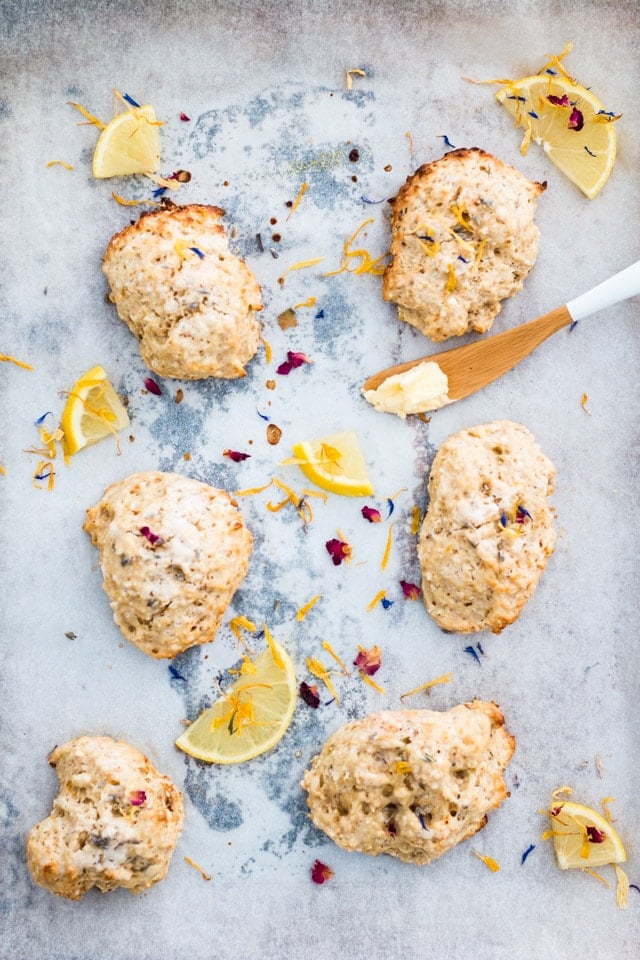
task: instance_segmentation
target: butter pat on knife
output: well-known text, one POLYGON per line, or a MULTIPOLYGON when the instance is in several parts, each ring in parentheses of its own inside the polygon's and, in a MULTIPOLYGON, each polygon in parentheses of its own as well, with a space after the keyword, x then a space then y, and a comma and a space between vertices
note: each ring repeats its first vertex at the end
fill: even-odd
POLYGON ((393 413, 403 418, 409 415, 437 410, 450 402, 448 390, 448 378, 436 361, 425 361, 403 372, 388 377, 375 389, 363 390, 364 397, 377 411, 393 413))

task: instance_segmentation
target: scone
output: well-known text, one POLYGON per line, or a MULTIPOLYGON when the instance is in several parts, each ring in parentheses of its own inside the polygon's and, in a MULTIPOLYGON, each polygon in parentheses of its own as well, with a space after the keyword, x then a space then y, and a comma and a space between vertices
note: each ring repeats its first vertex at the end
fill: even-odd
POLYGON ((398 304, 398 318, 414 326, 435 342, 472 331, 487 332, 501 308, 501 301, 517 293, 536 260, 539 236, 534 220, 537 199, 547 185, 528 180, 517 170, 478 148, 454 150, 437 161, 422 166, 408 179, 391 203, 391 260, 384 273, 383 298, 398 304))
POLYGON ((48 759, 59 777, 60 789, 50 816, 30 829, 27 842, 27 863, 34 880, 48 891, 78 901, 92 886, 103 892, 122 886, 137 895, 166 877, 172 853, 183 826, 184 816, 182 796, 169 778, 159 773, 141 752, 126 742, 103 736, 82 736, 54 749, 48 759))
POLYGON ((554 513, 547 501, 554 488, 555 468, 541 450, 528 429, 517 423, 505 420, 492 422, 461 431, 449 437, 442 445, 433 461, 429 482, 429 505, 420 533, 418 553, 422 574, 422 594, 427 610, 442 629, 462 633, 487 630, 497 633, 516 619, 533 593, 555 544, 554 513))
POLYGON ((87 511, 84 528, 99 550, 104 589, 109 598, 116 623, 126 638, 143 651, 157 658, 171 658, 192 646, 211 641, 234 594, 246 574, 252 549, 252 538, 234 501, 227 492, 176 474, 151 471, 134 474, 108 487, 101 500, 87 511))
POLYGON ((476 700, 442 712, 420 710, 384 711, 346 724, 330 737, 303 778, 312 821, 342 848, 374 855, 385 853, 416 864, 427 864, 486 825, 488 812, 499 806, 507 795, 503 773, 515 749, 515 740, 504 728, 504 718, 496 704, 476 700))
POLYGON ((110 286, 110 299, 115 305, 119 316, 139 339, 142 358, 152 371, 163 377, 198 379, 210 377, 233 378, 245 376, 245 366, 257 351, 260 328, 255 312, 262 309, 261 290, 256 278, 244 262, 230 253, 224 228, 220 222, 225 211, 213 206, 191 204, 183 206, 170 205, 156 211, 143 213, 137 222, 127 227, 111 239, 104 256, 103 269, 110 286))

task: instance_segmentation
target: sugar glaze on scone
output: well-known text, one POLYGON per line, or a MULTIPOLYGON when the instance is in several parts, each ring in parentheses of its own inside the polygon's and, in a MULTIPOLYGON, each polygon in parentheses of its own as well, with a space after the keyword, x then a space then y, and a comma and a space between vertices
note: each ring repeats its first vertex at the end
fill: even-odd
POLYGON ((384 273, 383 298, 398 304, 398 318, 414 326, 435 342, 472 331, 487 332, 501 308, 501 301, 517 293, 536 260, 539 234, 534 218, 537 199, 547 185, 527 180, 519 171, 480 149, 456 149, 437 161, 422 166, 407 180, 391 203, 391 261, 384 273))
POLYGON ((301 785, 307 791, 311 820, 342 848, 374 855, 385 853, 416 864, 427 864, 482 828, 487 823, 487 814, 502 803, 508 792, 502 775, 513 753, 516 742, 504 727, 504 718, 496 704, 475 700, 443 712, 420 710, 383 711, 346 724, 330 737, 305 774, 301 785))
POLYGON ((110 297, 119 315, 139 340, 142 359, 157 374, 164 377, 199 379, 210 377, 233 378, 245 376, 245 366, 258 350, 260 328, 255 312, 262 309, 261 289, 249 266, 230 252, 224 228, 220 221, 225 212, 214 206, 191 204, 183 206, 172 205, 142 214, 137 222, 125 228, 111 239, 104 256, 103 269, 110 286, 110 297))
POLYGON ((528 429, 517 423, 501 420, 466 429, 451 436, 443 443, 433 461, 429 482, 429 505, 420 533, 418 552, 422 573, 422 594, 427 610, 442 629, 462 633, 487 630, 497 633, 516 619, 533 593, 555 544, 554 513, 547 500, 554 490, 555 467, 543 453, 528 429))
POLYGON ((53 893, 77 901, 93 886, 104 893, 122 886, 137 895, 166 877, 172 853, 183 826, 184 816, 182 796, 169 778, 161 774, 141 752, 126 742, 103 736, 83 736, 55 748, 48 759, 59 777, 60 789, 50 816, 30 829, 27 842, 27 864, 36 883, 53 893))
POLYGON ((189 647, 211 641, 234 594, 246 574, 252 549, 252 537, 235 502, 227 492, 176 474, 151 471, 134 474, 108 487, 101 500, 87 511, 84 528, 99 549, 104 589, 109 598, 115 621, 125 637, 144 652, 158 658, 172 658, 189 647))

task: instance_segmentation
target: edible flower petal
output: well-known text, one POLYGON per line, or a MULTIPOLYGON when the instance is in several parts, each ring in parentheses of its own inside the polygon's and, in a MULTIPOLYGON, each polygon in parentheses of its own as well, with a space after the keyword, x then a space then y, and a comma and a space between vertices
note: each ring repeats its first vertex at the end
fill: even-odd
POLYGON ((402 589, 404 598, 415 601, 420 597, 421 591, 420 587, 413 583, 402 580, 399 582, 402 589))
POLYGON ((565 94, 561 97, 551 94, 547 96, 547 100, 554 105, 559 106, 570 106, 570 102, 567 94, 565 94))
POLYGON ((142 806, 145 802, 147 798, 145 790, 134 790, 130 795, 129 799, 132 806, 142 806))
POLYGON ((573 107, 567 126, 577 132, 583 129, 584 123, 584 117, 581 111, 575 107, 573 107))
POLYGON ((535 848, 535 844, 531 844, 523 853, 521 857, 521 865, 523 865, 529 856, 535 848))
POLYGON ((306 364, 311 364, 313 361, 309 359, 306 355, 300 352, 288 351, 287 354, 287 360, 280 364, 277 369, 276 372, 281 375, 288 375, 292 369, 296 369, 306 364))
POLYGON ((325 864, 318 859, 316 859, 311 869, 311 879, 316 884, 321 885, 331 878, 335 873, 325 864))
POLYGON ((378 645, 368 649, 358 646, 359 653, 353 662, 356 667, 368 676, 372 676, 381 668, 381 651, 378 645))
POLYGON ((365 506, 361 508, 361 513, 364 519, 368 520, 371 523, 377 523, 381 522, 382 518, 379 510, 368 506, 365 506))
POLYGON ((150 378, 145 378, 144 385, 147 391, 157 396, 162 396, 162 390, 158 383, 154 379, 150 378))
POLYGON ((331 558, 334 565, 338 566, 345 560, 351 559, 352 551, 350 546, 347 542, 334 538, 326 542, 325 547, 331 558))
POLYGON ((473 854, 486 865, 491 872, 498 872, 500 868, 499 864, 492 858, 487 856, 483 856, 475 851, 472 851, 473 854))
POLYGON ((302 700, 310 707, 314 709, 318 708, 320 701, 319 691, 317 685, 310 685, 303 681, 299 685, 299 693, 302 700))
POLYGON ((203 870, 203 868, 190 857, 185 855, 184 859, 186 863, 195 869, 201 874, 202 878, 206 881, 211 881, 212 877, 203 870))
POLYGON ((232 450, 228 449, 223 451, 223 456, 224 456, 236 463, 241 462, 251 457, 250 454, 232 450))
POLYGON ((159 535, 152 532, 148 525, 140 528, 139 533, 148 540, 149 543, 153 546, 161 546, 164 542, 163 538, 159 535))
POLYGON ((190 122, 190 118, 183 110, 180 114, 180 120, 184 122, 190 122))

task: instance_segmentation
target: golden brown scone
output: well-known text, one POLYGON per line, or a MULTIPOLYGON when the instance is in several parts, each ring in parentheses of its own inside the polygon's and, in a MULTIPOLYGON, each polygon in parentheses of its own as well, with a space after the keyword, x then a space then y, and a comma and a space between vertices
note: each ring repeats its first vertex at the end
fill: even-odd
POLYGON ((152 371, 164 377, 199 379, 208 377, 233 378, 246 376, 244 367, 257 351, 260 327, 254 313, 262 309, 261 290, 257 280, 244 262, 230 253, 224 229, 220 221, 225 211, 213 206, 191 204, 183 206, 172 205, 153 212, 143 213, 137 222, 125 228, 111 239, 104 256, 103 269, 110 285, 110 299, 115 305, 119 316, 139 339, 142 358, 152 371))
POLYGON ((189 647, 211 641, 234 594, 246 574, 252 548, 252 538, 234 501, 227 492, 176 474, 151 471, 134 474, 108 487, 101 500, 87 511, 84 529, 99 549, 104 589, 109 598, 116 623, 126 638, 143 651, 157 658, 172 658, 189 647))
POLYGON ((103 736, 82 736, 54 749, 48 759, 59 777, 60 789, 50 816, 30 829, 27 842, 27 864, 35 882, 55 894, 77 901, 93 886, 104 893, 119 886, 138 894, 166 877, 172 853, 183 826, 184 816, 182 797, 169 778, 159 773, 141 752, 126 742, 103 736))
POLYGON ((442 445, 433 462, 429 482, 429 506, 421 529, 418 552, 422 573, 422 594, 428 611, 442 629, 464 633, 485 630, 497 633, 516 619, 534 591, 555 544, 554 514, 547 501, 554 489, 555 469, 526 428, 518 423, 504 420, 491 422, 453 434, 442 445))
POLYGON ((311 820, 341 847, 374 855, 385 853, 416 864, 427 864, 486 825, 488 811, 498 807, 508 794, 502 774, 514 752, 515 740, 504 728, 504 718, 496 704, 476 700, 442 712, 420 710, 384 711, 347 724, 331 736, 304 776, 302 786, 307 791, 311 820))
POLYGON ((435 342, 472 331, 487 332, 501 308, 501 301, 519 291, 537 256, 539 232, 533 221, 537 199, 547 185, 527 180, 519 171, 480 149, 456 149, 437 161, 422 166, 408 179, 391 203, 391 261, 384 272, 383 299, 397 303, 399 319, 410 323, 435 342))

